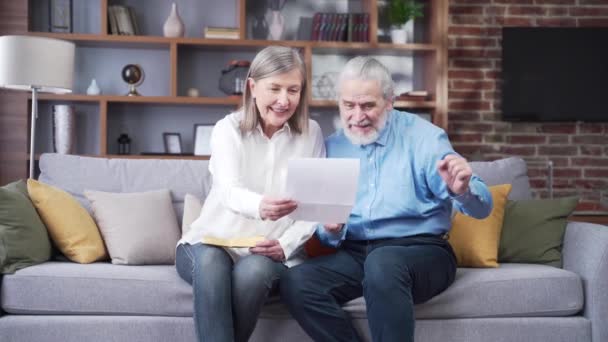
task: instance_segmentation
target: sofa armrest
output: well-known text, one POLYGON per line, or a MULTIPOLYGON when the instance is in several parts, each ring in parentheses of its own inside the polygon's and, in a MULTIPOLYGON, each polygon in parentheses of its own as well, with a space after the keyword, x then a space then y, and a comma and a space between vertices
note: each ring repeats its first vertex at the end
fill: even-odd
POLYGON ((4 312, 2 308, 2 298, 1 294, 2 290, 2 286, 3 274, 0 274, 0 317, 4 315, 4 312))
POLYGON ((592 342, 608 341, 608 324, 604 321, 608 314, 608 267, 608 227, 596 224, 577 222, 569 222, 564 236, 563 257, 563 268, 575 272, 581 276, 585 295, 583 315, 592 321, 592 342))

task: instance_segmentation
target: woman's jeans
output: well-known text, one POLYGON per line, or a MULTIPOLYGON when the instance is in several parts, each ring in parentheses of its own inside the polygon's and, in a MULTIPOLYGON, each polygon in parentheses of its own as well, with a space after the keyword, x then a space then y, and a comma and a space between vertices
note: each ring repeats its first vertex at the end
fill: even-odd
POLYGON ((303 328, 315 341, 324 342, 344 341, 348 342, 359 341, 350 317, 340 306, 348 301, 364 295, 366 304, 368 323, 373 341, 413 342, 414 334, 414 319, 413 306, 428 300, 447 288, 454 280, 456 269, 456 259, 448 241, 442 237, 428 234, 401 238, 361 241, 346 240, 335 254, 314 258, 289 269, 282 277, 280 286, 282 299, 291 313, 303 328))
POLYGON ((270 293, 278 290, 278 281, 282 273, 286 270, 286 266, 267 257, 258 255, 251 255, 243 257, 234 263, 228 253, 222 248, 200 243, 194 245, 186 244, 180 244, 176 251, 176 266, 178 275, 193 286, 194 302, 194 317, 197 336, 199 341, 210 341, 215 342, 230 341, 247 341, 254 330, 261 309, 270 293))

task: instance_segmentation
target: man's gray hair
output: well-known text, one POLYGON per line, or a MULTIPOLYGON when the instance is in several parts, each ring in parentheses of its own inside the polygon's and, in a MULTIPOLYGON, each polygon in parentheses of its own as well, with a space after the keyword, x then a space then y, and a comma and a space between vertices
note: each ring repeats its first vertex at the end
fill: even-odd
POLYGON ((381 87, 384 100, 392 101, 394 94, 394 84, 389 71, 386 67, 375 58, 366 56, 357 56, 348 61, 339 76, 336 90, 338 95, 339 93, 343 82, 347 80, 375 80, 379 82, 381 87))

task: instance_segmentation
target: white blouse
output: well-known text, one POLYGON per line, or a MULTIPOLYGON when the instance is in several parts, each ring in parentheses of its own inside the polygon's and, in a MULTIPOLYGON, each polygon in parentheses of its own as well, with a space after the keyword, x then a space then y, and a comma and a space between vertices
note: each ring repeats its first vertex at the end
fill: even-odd
MULTIPOLYGON (((253 131, 242 134, 239 127, 243 112, 239 111, 228 115, 216 123, 211 136, 211 148, 212 154, 209 164, 209 170, 213 178, 212 188, 204 203, 200 216, 193 222, 189 231, 179 242, 193 244, 200 242, 203 237, 229 238, 263 236, 267 239, 277 239, 284 251, 287 267, 296 264, 299 260, 301 247, 314 232, 316 222, 294 221, 287 216, 275 221, 261 219, 259 215, 259 206, 263 195, 284 199, 288 159, 295 157, 325 157, 325 148, 321 129, 315 121, 309 119, 309 128, 307 133, 299 134, 293 132, 287 123, 269 139, 265 136, 260 125, 253 131)), ((248 248, 225 248, 234 259, 251 253, 248 248)))

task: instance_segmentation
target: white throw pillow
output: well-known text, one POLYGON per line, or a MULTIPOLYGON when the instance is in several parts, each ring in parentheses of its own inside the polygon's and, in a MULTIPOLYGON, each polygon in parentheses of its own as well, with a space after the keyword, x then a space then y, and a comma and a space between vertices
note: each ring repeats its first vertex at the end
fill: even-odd
POLYGON ((190 194, 186 194, 184 200, 184 207, 181 231, 182 237, 190 230, 191 223, 199 217, 201 212, 203 203, 200 199, 195 196, 190 194))
POLYGON ((111 258, 113 264, 131 264, 135 265, 148 264, 173 264, 175 260, 175 248, 180 234, 176 216, 172 203, 170 190, 162 190, 139 193, 112 193, 97 191, 85 190, 84 194, 91 203, 92 211, 111 258))

